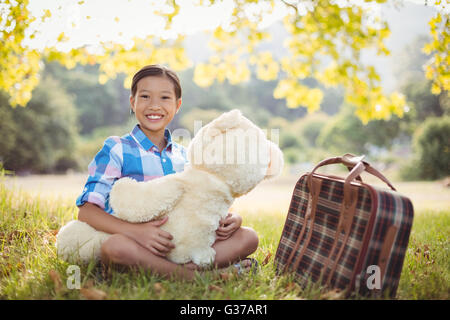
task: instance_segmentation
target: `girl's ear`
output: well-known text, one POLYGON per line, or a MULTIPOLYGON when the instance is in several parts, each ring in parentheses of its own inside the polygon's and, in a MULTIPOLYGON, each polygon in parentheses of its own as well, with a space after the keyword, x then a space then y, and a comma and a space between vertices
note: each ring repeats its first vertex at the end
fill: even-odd
POLYGON ((134 108, 134 98, 131 94, 129 99, 130 101, 130 113, 134 113, 135 112, 133 106, 134 108))
POLYGON ((181 106, 182 102, 182 98, 179 98, 177 102, 176 111, 177 114, 181 106))

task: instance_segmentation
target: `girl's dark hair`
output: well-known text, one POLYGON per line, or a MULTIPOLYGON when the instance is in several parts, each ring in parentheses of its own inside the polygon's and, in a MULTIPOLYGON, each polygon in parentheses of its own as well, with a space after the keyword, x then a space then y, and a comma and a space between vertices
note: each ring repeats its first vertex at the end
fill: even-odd
POLYGON ((133 77, 132 82, 131 89, 131 93, 134 98, 137 90, 137 83, 143 78, 149 76, 164 76, 168 78, 174 85, 176 98, 177 99, 181 98, 182 92, 180 81, 178 77, 175 72, 168 68, 164 66, 160 65, 147 65, 139 70, 133 77))

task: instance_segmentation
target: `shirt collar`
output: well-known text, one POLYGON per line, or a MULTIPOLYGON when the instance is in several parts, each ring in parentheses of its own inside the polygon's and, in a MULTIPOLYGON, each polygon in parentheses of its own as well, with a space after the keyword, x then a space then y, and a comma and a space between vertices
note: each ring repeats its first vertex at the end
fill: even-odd
MULTIPOLYGON (((141 145, 143 149, 148 151, 153 148, 157 148, 155 144, 147 137, 141 129, 138 124, 137 124, 131 132, 130 134, 134 137, 137 142, 141 145)), ((166 148, 168 152, 172 150, 172 142, 170 130, 166 127, 164 135, 167 142, 166 148)))

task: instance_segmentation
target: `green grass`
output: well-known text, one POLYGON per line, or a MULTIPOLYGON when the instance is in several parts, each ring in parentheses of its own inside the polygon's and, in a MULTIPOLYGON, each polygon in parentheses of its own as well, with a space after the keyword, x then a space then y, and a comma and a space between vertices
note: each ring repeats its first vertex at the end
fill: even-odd
MULTIPOLYGON (((19 190, 6 189, 0 180, 0 299, 86 299, 81 290, 67 289, 66 282, 69 276, 66 272, 69 264, 57 259, 55 247, 55 232, 68 221, 76 217, 77 211, 72 199, 59 199, 37 198, 19 190)), ((260 237, 260 246, 253 256, 261 263, 266 257, 270 256, 267 264, 263 265, 257 273, 238 277, 233 276, 226 280, 208 273, 198 277, 192 282, 168 280, 141 270, 122 272, 118 271, 102 272, 96 265, 81 266, 81 287, 93 288, 103 291, 108 299, 303 299, 324 299, 325 290, 318 285, 313 285, 304 290, 290 280, 289 276, 276 276, 273 260, 285 219, 286 212, 261 212, 257 214, 241 212, 244 219, 244 224, 255 229, 260 237)), ((450 269, 449 249, 450 217, 450 210, 432 211, 425 210, 416 213, 408 250, 397 295, 398 299, 449 299, 450 283, 449 279, 450 269)))

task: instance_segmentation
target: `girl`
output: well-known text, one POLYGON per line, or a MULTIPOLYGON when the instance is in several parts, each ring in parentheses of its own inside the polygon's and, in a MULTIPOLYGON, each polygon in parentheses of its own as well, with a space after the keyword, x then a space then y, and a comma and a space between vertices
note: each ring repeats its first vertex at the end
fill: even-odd
MULTIPOLYGON (((121 137, 109 137, 93 160, 89 165, 89 176, 84 189, 76 202, 79 209, 78 219, 87 223, 97 230, 113 234, 110 238, 102 244, 101 259, 104 264, 117 264, 127 266, 137 266, 149 269, 161 275, 192 279, 198 267, 191 262, 180 266, 166 259, 167 253, 174 247, 171 235, 159 228, 167 221, 168 216, 161 220, 137 224, 124 221, 113 216, 109 201, 109 193, 115 181, 124 176, 132 177, 138 181, 143 181, 182 171, 186 161, 186 151, 184 147, 172 141, 170 131, 166 128, 180 108, 182 101, 181 96, 182 92, 178 76, 168 68, 158 65, 150 65, 144 67, 135 74, 132 81, 130 100, 130 107, 138 123, 130 133, 121 137)), ((226 267, 239 261, 254 252, 258 245, 258 237, 254 230, 241 226, 242 218, 234 213, 230 213, 223 219, 217 231, 217 239, 213 246, 216 252, 214 265, 219 268, 226 267)), ((244 259, 234 267, 249 269, 255 261, 251 259, 244 259)))

